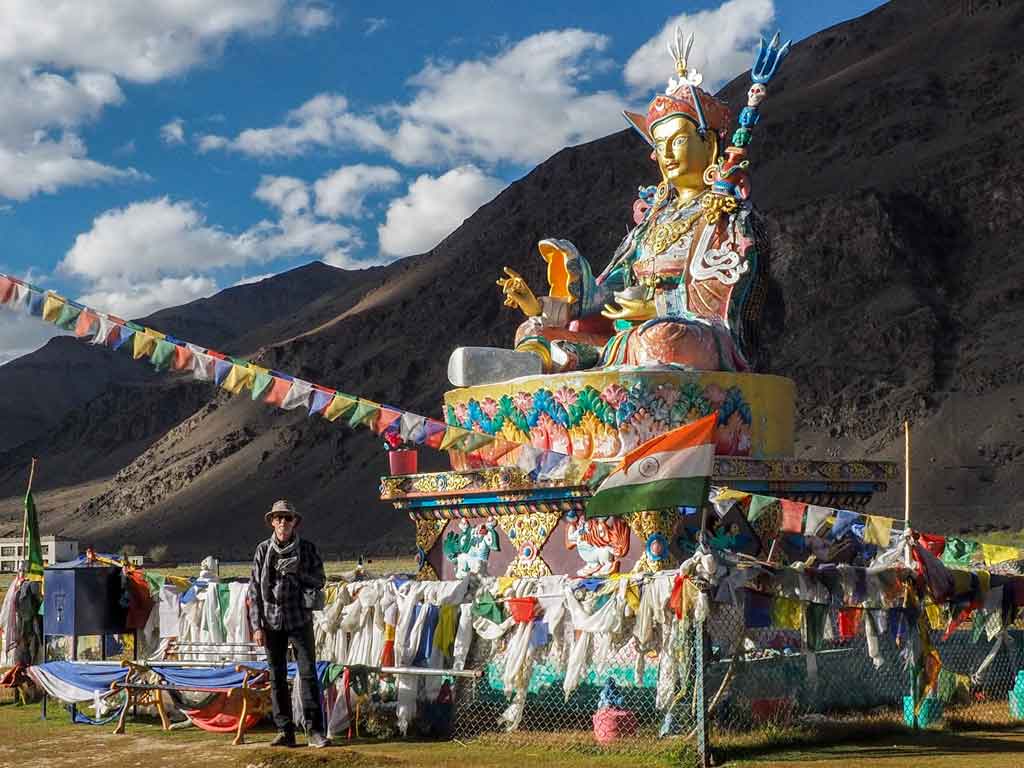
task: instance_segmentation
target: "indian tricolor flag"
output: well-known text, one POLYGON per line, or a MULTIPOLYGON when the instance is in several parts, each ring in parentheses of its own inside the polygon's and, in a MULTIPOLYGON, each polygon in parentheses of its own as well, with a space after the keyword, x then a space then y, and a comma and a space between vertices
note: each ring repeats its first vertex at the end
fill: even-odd
POLYGON ((603 481, 586 506, 586 517, 601 517, 625 514, 645 510, 652 510, 684 506, 700 508, 707 500, 708 488, 714 460, 714 434, 717 418, 717 413, 658 436, 644 443, 625 456, 621 464, 603 481))

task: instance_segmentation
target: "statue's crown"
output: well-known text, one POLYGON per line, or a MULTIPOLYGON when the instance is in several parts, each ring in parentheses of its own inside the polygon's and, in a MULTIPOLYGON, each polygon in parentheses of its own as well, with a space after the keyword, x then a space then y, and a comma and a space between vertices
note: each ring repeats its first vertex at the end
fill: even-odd
POLYGON ((728 107, 709 93, 699 87, 703 80, 703 75, 688 63, 694 40, 692 33, 685 37, 681 29, 677 26, 667 47, 674 63, 675 75, 669 79, 663 94, 656 95, 649 104, 646 115, 629 112, 624 113, 627 120, 653 144, 651 132, 657 123, 668 118, 681 115, 694 122, 702 136, 711 130, 723 137, 731 124, 732 116, 728 107))

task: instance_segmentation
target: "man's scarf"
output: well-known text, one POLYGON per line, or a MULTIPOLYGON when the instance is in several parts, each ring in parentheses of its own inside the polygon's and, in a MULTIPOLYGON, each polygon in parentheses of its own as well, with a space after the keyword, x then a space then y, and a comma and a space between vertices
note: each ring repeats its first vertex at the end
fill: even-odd
POLYGON ((260 575, 260 586, 264 603, 272 602, 281 605, 281 596, 280 592, 284 576, 298 573, 300 546, 300 540, 298 534, 293 534, 291 540, 285 544, 279 544, 275 535, 270 536, 269 545, 260 575), (277 576, 272 580, 272 567, 277 576))

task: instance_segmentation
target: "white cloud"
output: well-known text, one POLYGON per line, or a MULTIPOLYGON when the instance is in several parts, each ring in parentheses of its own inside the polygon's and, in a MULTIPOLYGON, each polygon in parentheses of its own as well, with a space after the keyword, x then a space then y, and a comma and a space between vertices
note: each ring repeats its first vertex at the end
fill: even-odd
POLYGON ((600 137, 621 127, 621 99, 609 91, 582 92, 580 86, 586 82, 591 68, 604 68, 605 62, 595 57, 607 47, 608 38, 577 28, 534 34, 495 56, 451 65, 431 63, 409 82, 419 91, 411 103, 396 109, 402 121, 391 149, 396 160, 409 164, 430 164, 440 159, 474 158, 488 164, 504 160, 522 164, 536 164, 564 146, 600 137))
POLYGON ((364 204, 366 196, 376 190, 382 190, 398 184, 401 180, 401 176, 395 169, 385 166, 374 166, 363 164, 342 167, 315 182, 314 188, 316 196, 316 211, 319 215, 331 218, 347 217, 357 218, 365 215, 364 204))
POLYGON ((60 271, 102 283, 115 283, 137 281, 151 281, 163 276, 186 276, 196 269, 206 269, 242 264, 248 259, 233 237, 222 230, 207 225, 202 214, 188 202, 173 202, 165 197, 103 212, 95 219, 90 230, 77 236, 73 245, 59 266, 60 271))
POLYGON ((428 251, 454 230, 481 205, 494 197, 506 184, 500 180, 488 176, 475 166, 465 164, 437 177, 422 175, 410 185, 406 196, 393 201, 388 209, 385 222, 378 229, 381 252, 398 258, 428 251))
POLYGON ((265 273, 251 276, 244 276, 235 282, 232 287, 235 287, 257 283, 269 278, 273 277, 278 273, 265 273))
POLYGON ((301 34, 308 35, 319 31, 331 25, 333 21, 333 16, 330 9, 323 5, 308 3, 293 9, 292 16, 293 23, 301 34))
POLYGON ((322 93, 290 112, 279 126, 243 130, 233 139, 216 135, 200 142, 201 151, 224 148, 257 157, 296 156, 318 150, 353 146, 366 150, 384 151, 403 164, 428 166, 470 160, 490 165, 504 160, 527 165, 537 163, 562 147, 602 136, 621 127, 621 99, 610 91, 583 92, 591 71, 608 65, 600 56, 609 39, 577 28, 535 34, 496 55, 454 64, 431 62, 409 82, 415 94, 410 102, 380 106, 364 114, 353 112, 347 99, 338 93, 322 93))
POLYGON ((190 202, 158 198, 107 211, 95 219, 90 230, 79 235, 58 268, 63 273, 86 283, 83 301, 125 316, 138 316, 216 292, 215 270, 302 256, 341 260, 349 258, 352 250, 362 245, 357 231, 332 222, 320 220, 302 211, 295 201, 296 190, 305 189, 302 181, 272 176, 258 190, 266 199, 279 201, 281 219, 262 221, 237 236, 209 224, 201 212, 190 202))
POLYGON ((278 176, 263 176, 258 187, 254 193, 254 197, 278 209, 285 214, 294 215, 309 209, 310 201, 308 188, 305 182, 294 177, 278 176))
POLYGON ((18 64, 46 62, 59 69, 103 71, 138 82, 151 82, 182 73, 219 52, 224 43, 234 34, 270 32, 285 18, 288 0, 104 0, 90 3, 86 9, 78 2, 41 2, 37 0, 5 0, 0 6, 0 61, 18 64))
POLYGON ((161 140, 169 145, 185 144, 184 121, 180 118, 176 118, 161 126, 160 131, 161 140))
MULTIPOLYGON (((0 102, 5 106, 0 128, 0 196, 22 200, 42 192, 52 193, 65 186, 139 176, 131 169, 120 169, 90 159, 79 132, 80 126, 97 119, 104 108, 124 101, 118 79, 149 83, 180 74, 219 54, 226 42, 239 34, 264 34, 288 27, 307 33, 329 21, 330 12, 318 3, 283 0, 92 0, 88 3, 65 0, 3 0, 0 4, 0 102)), ((173 127, 162 135, 170 143, 181 143, 173 127)))
POLYGON ((40 322, 38 318, 12 311, 0 310, 0 366, 41 347, 54 336, 65 335, 61 330, 50 324, 40 322))
POLYGON ((209 134, 200 138, 200 152, 226 148, 255 157, 298 156, 317 148, 352 145, 365 149, 380 149, 388 144, 388 134, 371 118, 358 116, 348 112, 348 101, 343 95, 332 93, 321 93, 289 112, 283 124, 267 128, 243 130, 235 139, 209 134))
POLYGON ((41 192, 53 192, 62 186, 138 176, 132 169, 120 169, 88 159, 86 147, 76 130, 79 125, 94 120, 104 107, 121 103, 124 95, 114 78, 106 74, 90 72, 66 76, 40 71, 32 67, 0 65, 0 103, 4 104, 4 118, 0 123, 0 197, 23 200, 41 192))
POLYGON ((115 288, 93 290, 80 296, 78 300, 82 303, 103 311, 108 311, 126 318, 141 318, 167 307, 176 306, 213 295, 219 290, 215 279, 194 274, 178 278, 166 277, 146 282, 135 282, 115 288))
POLYGON ((228 146, 230 142, 227 138, 213 134, 200 134, 197 138, 198 149, 200 153, 205 153, 211 151, 222 149, 228 146))
POLYGON ((717 8, 678 16, 669 19, 659 34, 649 40, 632 55, 625 66, 624 76, 627 83, 638 91, 664 87, 669 77, 674 75, 673 64, 665 48, 677 25, 685 34, 694 33, 695 39, 689 62, 704 74, 705 88, 713 92, 735 76, 751 66, 758 36, 770 26, 775 18, 774 0, 727 0, 717 8))
POLYGON ((67 133, 54 140, 39 135, 32 143, 21 146, 10 146, 0 142, 0 196, 17 200, 24 200, 41 192, 52 193, 64 186, 111 180, 121 178, 139 178, 143 176, 132 169, 123 170, 97 162, 86 157, 85 144, 74 133, 67 133))
POLYGON ((378 31, 389 25, 389 19, 385 17, 369 17, 363 20, 366 24, 366 29, 364 35, 368 37, 374 34, 378 31))

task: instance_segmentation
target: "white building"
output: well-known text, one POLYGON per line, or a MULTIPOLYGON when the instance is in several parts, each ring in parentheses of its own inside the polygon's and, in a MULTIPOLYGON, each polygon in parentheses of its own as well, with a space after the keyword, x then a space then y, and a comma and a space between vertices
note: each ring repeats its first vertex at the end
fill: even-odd
MULTIPOLYGON (((40 537, 44 566, 48 566, 56 562, 62 562, 78 558, 78 542, 50 535, 40 537)), ((12 572, 17 571, 24 557, 22 539, 18 538, 0 538, 0 572, 12 572)))

